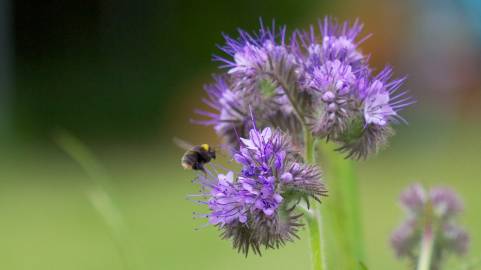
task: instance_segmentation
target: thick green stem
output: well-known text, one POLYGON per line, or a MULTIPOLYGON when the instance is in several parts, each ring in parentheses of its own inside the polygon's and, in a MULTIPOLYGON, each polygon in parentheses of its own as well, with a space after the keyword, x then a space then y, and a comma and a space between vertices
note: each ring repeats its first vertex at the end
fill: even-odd
MULTIPOLYGON (((317 204, 313 204, 310 212, 309 210, 309 214, 305 214, 306 221, 308 226, 310 237, 311 258, 313 270, 327 270, 326 258, 324 248, 323 234, 322 227, 322 215, 320 207, 319 208, 317 204)), ((307 128, 304 128, 305 155, 304 156, 306 163, 315 163, 315 143, 310 132, 307 128)))

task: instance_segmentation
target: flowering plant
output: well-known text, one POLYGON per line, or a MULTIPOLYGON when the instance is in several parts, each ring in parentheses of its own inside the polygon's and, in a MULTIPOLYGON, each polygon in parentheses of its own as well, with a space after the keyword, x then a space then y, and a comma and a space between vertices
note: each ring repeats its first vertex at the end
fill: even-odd
MULTIPOLYGON (((261 22, 259 31, 251 33, 240 29, 236 39, 224 34, 225 44, 219 47, 223 54, 214 56, 214 61, 220 63, 221 75, 214 75, 214 83, 204 86, 208 97, 202 101, 211 109, 196 111, 202 118, 193 122, 212 127, 225 144, 233 160, 240 166, 241 170, 217 169, 215 165, 199 173, 196 182, 202 186, 201 203, 207 205, 208 213, 198 215, 204 217, 221 231, 222 238, 232 241, 233 247, 247 256, 249 250, 260 255, 262 249, 278 248, 298 237, 298 229, 305 224, 309 228, 313 269, 326 269, 330 267, 341 269, 362 269, 363 255, 357 184, 354 172, 353 161, 366 158, 377 153, 394 133, 393 125, 405 121, 399 112, 414 102, 402 87, 405 77, 395 78, 391 67, 386 67, 377 73, 369 64, 369 56, 363 53, 358 46, 370 36, 360 36, 363 27, 360 21, 339 23, 328 17, 306 31, 297 29, 289 33, 286 27, 266 26, 261 22), (324 239, 322 223, 331 221, 323 213, 338 220, 333 238, 339 248, 336 252, 324 239), (329 200, 335 200, 337 207, 320 208, 319 204, 327 192, 319 163, 337 177, 329 181, 329 200), (327 264, 326 253, 335 257, 327 264)), ((457 211, 455 200, 447 193, 433 191, 430 200, 404 200, 415 215, 393 235, 393 245, 400 256, 409 254, 415 260, 424 258, 410 248, 418 242, 418 220, 425 215, 424 204, 445 205, 445 214, 457 211), (452 205, 443 201, 453 201, 452 205)), ((445 226, 440 232, 444 239, 452 240, 464 251, 466 246, 455 238, 466 238, 465 234, 448 222, 439 224, 445 226)), ((434 264, 427 263, 418 270, 436 269, 434 264)))

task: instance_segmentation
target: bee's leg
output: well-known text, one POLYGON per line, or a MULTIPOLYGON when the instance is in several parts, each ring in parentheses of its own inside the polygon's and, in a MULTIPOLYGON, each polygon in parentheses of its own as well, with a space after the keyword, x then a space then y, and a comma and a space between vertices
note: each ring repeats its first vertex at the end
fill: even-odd
POLYGON ((208 176, 208 174, 205 168, 202 164, 198 164, 198 170, 203 172, 206 177, 208 176))
MULTIPOLYGON (((209 177, 208 173, 204 167, 204 166, 201 165, 197 167, 199 172, 198 174, 198 178, 203 178, 204 180, 204 181, 208 182, 209 177)), ((200 185, 200 191, 201 193, 205 193, 206 191, 206 189, 204 185, 200 185)))

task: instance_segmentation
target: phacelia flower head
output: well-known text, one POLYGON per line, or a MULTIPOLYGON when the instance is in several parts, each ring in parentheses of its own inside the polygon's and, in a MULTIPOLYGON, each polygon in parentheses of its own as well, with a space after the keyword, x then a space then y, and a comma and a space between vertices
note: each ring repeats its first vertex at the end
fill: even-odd
POLYGON ((419 249, 423 238, 423 234, 429 233, 433 235, 433 257, 432 261, 437 265, 441 263, 444 256, 450 253, 461 255, 465 254, 468 248, 469 238, 466 232, 456 224, 455 218, 462 210, 462 204, 458 196, 451 189, 436 187, 426 191, 420 184, 414 184, 406 189, 401 195, 400 200, 402 206, 406 212, 407 216, 406 220, 394 231, 391 237, 391 244, 395 251, 398 257, 407 257, 415 262, 418 258, 419 249))
POLYGON ((209 98, 203 101, 215 112, 198 111, 209 119, 196 122, 213 126, 218 135, 234 150, 239 146, 237 136, 245 137, 252 126, 248 113, 251 109, 258 117, 257 125, 261 128, 271 126, 289 133, 297 146, 302 147, 303 130, 309 129, 315 137, 332 141, 339 145, 338 150, 355 159, 365 158, 381 149, 393 133, 392 125, 405 121, 398 112, 414 102, 401 87, 405 78, 397 79, 393 77, 393 70, 388 67, 376 74, 369 65, 369 57, 361 52, 359 45, 370 36, 361 36, 362 24, 356 20, 352 25, 347 22, 339 23, 334 19, 327 17, 319 22, 318 27, 311 26, 309 31, 294 30, 292 34, 288 34, 286 27, 267 27, 261 22, 260 29, 253 33, 242 30, 238 30, 238 38, 224 35, 225 44, 220 47, 224 56, 215 56, 214 60, 220 63, 222 75, 215 77, 215 84, 205 86, 209 98))
POLYGON ((312 26, 309 32, 297 32, 298 45, 292 47, 297 59, 297 72, 299 79, 299 91, 309 93, 312 105, 307 112, 307 121, 314 135, 337 142, 340 146, 338 150, 345 152, 348 157, 359 158, 364 158, 375 152, 384 145, 388 137, 393 134, 390 124, 404 121, 397 113, 412 102, 405 92, 398 90, 404 79, 391 80, 392 72, 391 68, 386 68, 376 76, 372 75, 372 70, 368 65, 368 57, 361 53, 359 46, 368 36, 358 39, 363 26, 357 21, 351 25, 347 22, 339 24, 329 17, 319 22, 319 36, 312 26))
POLYGON ((326 190, 321 180, 321 172, 317 166, 304 164, 296 155, 291 145, 289 137, 281 131, 267 128, 260 131, 252 127, 247 138, 241 138, 240 149, 234 154, 234 160, 242 166, 241 171, 235 175, 231 172, 215 175, 211 173, 199 175, 198 181, 208 190, 207 197, 207 203, 210 213, 206 214, 210 224, 217 226, 222 232, 222 236, 233 241, 234 248, 246 254, 251 249, 256 253, 260 253, 260 247, 271 248, 276 248, 297 237, 296 231, 302 224, 300 219, 301 215, 295 212, 295 208, 302 198, 308 201, 309 197, 319 201, 321 196, 326 195, 326 190))
POLYGON ((341 144, 340 150, 347 153, 348 157, 361 158, 366 158, 370 153, 375 153, 386 144, 388 138, 395 133, 390 125, 402 122, 406 122, 399 114, 400 111, 414 102, 407 94, 407 92, 399 90, 405 79, 392 79, 392 69, 388 67, 372 78, 369 73, 365 73, 358 78, 354 88, 355 97, 351 104, 354 104, 352 117, 348 121, 348 129, 337 137, 337 141, 341 144))
POLYGON ((226 70, 224 75, 215 77, 215 84, 205 86, 209 98, 203 101, 216 112, 198 111, 202 115, 208 117, 208 120, 195 121, 201 124, 212 125, 216 131, 223 139, 225 143, 235 149, 238 145, 237 136, 246 136, 248 131, 251 126, 248 112, 252 110, 258 117, 258 126, 263 127, 273 125, 286 131, 298 131, 300 126, 299 120, 295 115, 292 103, 292 97, 297 98, 297 94, 293 93, 297 80, 295 57, 290 50, 291 45, 287 44, 286 27, 276 28, 275 24, 270 28, 264 26, 262 22, 258 32, 252 34, 239 29, 239 37, 235 39, 225 35, 225 45, 220 47, 226 56, 215 56, 214 60, 221 63, 221 67, 226 70), (291 97, 287 96, 286 91, 291 91, 291 97))

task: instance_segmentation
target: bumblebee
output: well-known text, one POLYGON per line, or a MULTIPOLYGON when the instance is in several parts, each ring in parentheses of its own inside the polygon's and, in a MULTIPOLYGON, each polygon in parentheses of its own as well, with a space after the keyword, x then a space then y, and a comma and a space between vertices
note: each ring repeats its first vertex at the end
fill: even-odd
POLYGON ((208 163, 212 160, 216 158, 216 153, 214 148, 207 144, 203 144, 201 145, 194 146, 185 152, 181 159, 181 164, 184 169, 199 170, 205 172, 204 165, 208 163))

